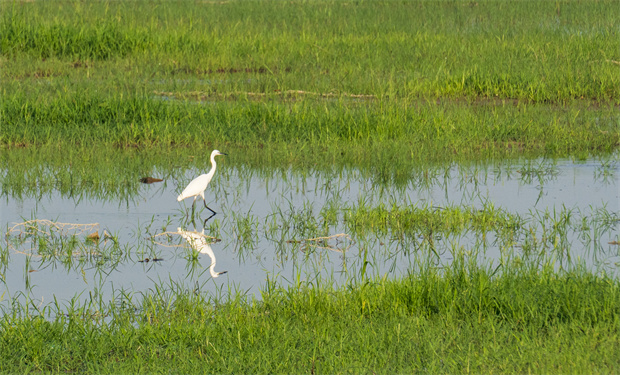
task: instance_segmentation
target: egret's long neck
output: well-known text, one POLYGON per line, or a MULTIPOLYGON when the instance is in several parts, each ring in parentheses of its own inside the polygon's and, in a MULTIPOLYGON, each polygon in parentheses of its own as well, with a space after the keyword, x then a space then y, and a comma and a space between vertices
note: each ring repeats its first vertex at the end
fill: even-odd
MULTIPOLYGON (((202 246, 202 251, 207 254, 211 261, 211 265, 209 267, 209 271, 212 277, 214 278, 219 276, 219 273, 215 272, 214 267, 215 269, 216 264, 216 260, 215 255, 212 250, 211 245, 205 242, 203 248, 202 246)), ((204 234, 204 230, 203 228, 203 232, 204 234)))
POLYGON ((209 268, 210 273, 213 278, 214 276, 214 278, 219 276, 219 273, 215 272, 214 267, 215 269, 216 263, 215 257, 212 257, 212 262, 209 268))
POLYGON ((215 156, 217 155, 211 155, 210 160, 212 165, 210 171, 207 173, 212 176, 213 176, 215 172, 217 163, 216 165, 215 156))

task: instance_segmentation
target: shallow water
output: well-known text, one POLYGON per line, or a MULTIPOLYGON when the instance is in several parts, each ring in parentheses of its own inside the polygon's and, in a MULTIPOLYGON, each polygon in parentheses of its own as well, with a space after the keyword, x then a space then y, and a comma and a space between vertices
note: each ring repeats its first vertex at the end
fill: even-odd
MULTIPOLYGON (((557 254, 550 254, 561 268, 581 263, 594 273, 603 271, 617 274, 620 263, 619 246, 612 242, 619 241, 620 186, 616 161, 535 160, 478 165, 438 167, 416 173, 407 187, 381 184, 357 170, 303 173, 288 171, 261 172, 220 164, 215 178, 206 194, 209 206, 219 213, 202 225, 202 220, 210 216, 201 201, 197 201, 197 218, 193 223, 185 217, 192 201, 176 202, 176 196, 199 171, 188 170, 182 180, 141 185, 139 193, 131 199, 120 201, 61 196, 60 192, 21 199, 5 196, 0 203, 2 226, 8 234, 2 246, 3 260, 0 270, 4 282, 0 284, 2 303, 25 298, 40 306, 56 300, 63 304, 73 299, 84 301, 101 296, 108 299, 120 290, 132 294, 174 286, 225 295, 229 291, 243 291, 256 297, 269 279, 284 284, 300 281, 341 283, 363 277, 393 277, 415 271, 416 265, 430 257, 438 267, 450 263, 458 249, 465 249, 483 264, 498 265, 506 256, 506 246, 495 241, 492 234, 482 236, 473 232, 437 236, 432 253, 421 238, 398 239, 391 235, 350 233, 342 217, 318 229, 313 224, 327 206, 355 207, 361 204, 372 207, 381 204, 427 208, 493 206, 523 217, 528 225, 543 238, 554 223, 554 217, 569 213, 572 221, 567 227, 566 246, 557 245, 557 254), (27 227, 17 224, 34 219, 76 224, 97 224, 91 228, 53 228, 40 223, 41 236, 27 236, 27 227), (88 241, 85 236, 97 230, 100 241, 88 241), (220 241, 211 243, 196 233, 217 237, 220 241), (327 236, 338 236, 322 242, 307 239, 327 236), (218 262, 211 268, 213 256, 218 262)), ((520 238, 509 250, 518 256, 525 240, 520 238)))

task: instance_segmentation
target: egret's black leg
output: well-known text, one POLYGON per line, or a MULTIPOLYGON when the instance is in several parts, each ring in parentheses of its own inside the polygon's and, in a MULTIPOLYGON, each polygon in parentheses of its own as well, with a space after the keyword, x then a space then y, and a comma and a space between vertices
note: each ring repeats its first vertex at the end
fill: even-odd
POLYGON ((203 224, 203 228, 205 227, 208 220, 209 220, 217 214, 214 211, 209 217, 204 220, 203 224))
POLYGON ((206 205, 206 200, 203 200, 203 201, 205 208, 206 208, 211 211, 213 215, 217 213, 206 205))

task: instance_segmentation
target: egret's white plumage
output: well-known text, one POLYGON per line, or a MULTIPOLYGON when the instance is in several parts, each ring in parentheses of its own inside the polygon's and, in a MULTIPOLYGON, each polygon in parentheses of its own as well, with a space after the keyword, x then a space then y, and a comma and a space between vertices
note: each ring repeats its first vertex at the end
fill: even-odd
POLYGON ((186 188, 183 191, 177 198, 178 201, 180 201, 193 196, 194 200, 192 206, 192 213, 194 210, 194 208, 197 197, 200 196, 203 200, 205 207, 215 214, 215 212, 206 205, 206 201, 204 196, 204 192, 212 179, 215 173, 217 164, 216 166, 215 156, 222 155, 227 155, 217 150, 213 150, 210 156, 210 159, 212 166, 208 173, 200 175, 190 182, 186 188))

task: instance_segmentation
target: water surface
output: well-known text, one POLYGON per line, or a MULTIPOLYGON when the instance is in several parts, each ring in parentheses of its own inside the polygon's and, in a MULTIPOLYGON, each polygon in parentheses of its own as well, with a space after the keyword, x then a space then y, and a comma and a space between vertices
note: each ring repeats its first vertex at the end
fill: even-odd
POLYGON ((540 160, 435 167, 413 172, 411 181, 405 185, 380 183, 372 176, 354 169, 299 172, 287 170, 257 171, 221 163, 215 178, 206 193, 208 205, 218 213, 203 224, 210 214, 198 200, 196 218, 193 222, 186 217, 192 201, 176 202, 176 196, 192 178, 204 171, 188 170, 181 179, 141 185, 137 194, 128 199, 89 198, 88 191, 72 196, 58 192, 18 198, 5 194, 0 204, 2 226, 8 234, 2 247, 0 294, 5 304, 13 298, 27 298, 41 305, 54 301, 87 300, 99 296, 108 297, 119 290, 132 294, 173 286, 223 295, 231 291, 240 291, 259 297, 259 291, 269 279, 285 284, 301 281, 342 283, 365 277, 395 277, 414 271, 421 260, 430 259, 439 267, 450 263, 458 251, 466 251, 483 264, 498 265, 509 255, 518 257, 528 239, 518 237, 509 247, 488 234, 466 231, 462 233, 436 235, 431 252, 423 237, 415 235, 405 239, 370 231, 365 234, 353 233, 342 217, 342 208, 381 205, 440 210, 447 207, 476 208, 493 207, 521 216, 536 239, 552 233, 559 217, 571 217, 562 242, 547 250, 560 268, 580 264, 595 272, 617 273, 619 264, 619 236, 620 188, 615 161, 540 160), (90 227, 51 227, 39 222, 39 237, 28 235, 28 225, 19 224, 35 219, 67 224, 94 224, 90 227), (328 207, 338 207, 337 219, 315 227, 328 207), (96 231, 101 236, 97 242, 85 238, 96 231), (334 237, 320 241, 316 237, 334 237))

